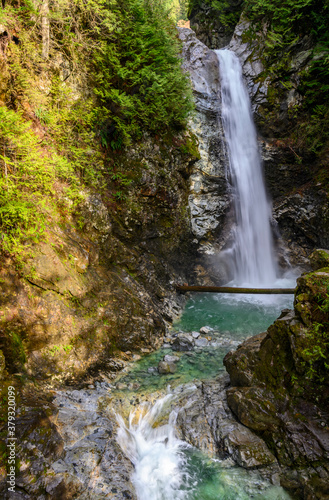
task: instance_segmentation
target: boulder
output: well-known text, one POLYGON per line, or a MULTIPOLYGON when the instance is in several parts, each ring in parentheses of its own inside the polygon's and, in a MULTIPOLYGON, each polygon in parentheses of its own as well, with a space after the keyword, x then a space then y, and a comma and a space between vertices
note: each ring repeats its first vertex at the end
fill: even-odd
POLYGON ((193 349, 194 345, 194 339, 191 334, 183 333, 182 334, 178 334, 172 345, 172 349, 175 351, 189 351, 193 349))
POLYGON ((198 347, 204 347, 208 345, 209 343, 209 341, 204 337, 199 337, 199 338, 195 340, 195 346, 198 347))
POLYGON ((164 361, 168 363, 175 363, 179 362, 180 358, 177 356, 168 354, 164 356, 163 361, 164 361))
POLYGON ((312 252, 312 253, 309 258, 312 270, 316 271, 317 270, 325 267, 329 267, 329 250, 325 249, 317 249, 312 252))
POLYGON ((158 372, 161 374, 166 374, 175 373, 177 368, 177 366, 175 362, 172 362, 160 361, 158 365, 158 372))
POLYGON ((205 326, 200 328, 200 333, 204 335, 209 335, 212 331, 213 330, 209 327, 205 326))

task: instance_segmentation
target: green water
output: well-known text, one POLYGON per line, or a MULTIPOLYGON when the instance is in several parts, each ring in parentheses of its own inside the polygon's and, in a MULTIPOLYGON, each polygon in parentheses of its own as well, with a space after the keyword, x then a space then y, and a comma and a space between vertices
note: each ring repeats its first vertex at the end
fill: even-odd
POLYGON ((245 338, 252 335, 265 331, 268 327, 280 314, 282 309, 293 307, 293 295, 255 295, 253 296, 204 293, 195 295, 187 302, 185 309, 179 321, 175 323, 174 328, 185 331, 198 330, 203 326, 209 326, 216 330, 227 333, 233 339, 245 338))
POLYGON ((171 348, 159 350, 143 357, 140 361, 134 363, 128 373, 120 377, 119 382, 126 385, 125 390, 151 392, 165 388, 169 385, 172 387, 195 380, 202 380, 214 378, 224 370, 223 359, 230 350, 235 349, 244 340, 252 335, 265 331, 268 327, 280 314, 282 309, 292 307, 293 296, 259 296, 250 298, 250 296, 231 296, 215 294, 198 294, 189 300, 181 317, 173 326, 173 332, 182 331, 186 332, 197 331, 204 326, 212 328, 210 335, 213 339, 208 347, 198 348, 188 352, 173 352, 171 348), (162 375, 158 373, 157 366, 166 354, 174 354, 180 357, 176 373, 162 375))
POLYGON ((184 451, 186 458, 186 471, 189 477, 188 482, 192 487, 189 496, 190 500, 248 500, 252 499, 259 500, 289 500, 290 496, 280 487, 271 485, 266 481, 261 478, 257 471, 247 471, 239 467, 226 467, 224 461, 207 459, 203 454, 193 448, 184 451))
MULTIPOLYGON (((226 353, 235 348, 246 338, 266 330, 271 323, 280 315, 282 309, 292 308, 293 296, 259 296, 255 298, 239 296, 235 298, 228 296, 209 294, 198 294, 189 300, 179 321, 173 326, 172 333, 197 331, 204 326, 210 327, 210 344, 205 347, 195 348, 188 352, 173 352, 171 348, 163 348, 144 357, 130 367, 127 373, 123 374, 116 382, 125 386, 117 389, 126 391, 131 403, 139 402, 147 393, 189 382, 195 379, 199 380, 210 379, 224 371, 223 360, 226 353), (158 363, 167 354, 174 354, 180 358, 175 374, 160 375, 157 370, 158 363)), ((262 479, 258 473, 235 466, 229 460, 225 462, 211 459, 192 447, 183 445, 179 451, 173 451, 182 457, 183 479, 175 497, 169 496, 168 498, 186 498, 193 500, 289 500, 290 496, 281 488, 262 479)), ((145 448, 141 460, 147 460, 147 453, 154 453, 155 445, 159 446, 158 442, 151 446, 145 437, 145 448)), ((148 474, 155 467, 153 454, 150 459, 148 474)), ((169 438, 168 448, 164 443, 161 454, 167 453, 171 442, 169 438)), ((174 455, 167 459, 177 461, 174 455)))
POLYGON ((161 349, 151 354, 146 356, 141 360, 135 363, 129 372, 125 375, 119 378, 119 382, 128 385, 127 390, 131 384, 139 384, 131 388, 134 392, 138 391, 153 392, 159 389, 166 388, 169 384, 173 387, 183 383, 187 383, 195 379, 201 380, 213 378, 224 370, 223 363, 223 359, 229 348, 218 347, 220 348, 207 347, 202 349, 186 353, 178 353, 174 352, 170 349, 161 349), (173 374, 166 374, 162 375, 158 373, 157 366, 166 354, 173 354, 179 356, 180 360, 177 364, 177 371, 173 374), (153 371, 148 371, 148 369, 153 369, 153 371))

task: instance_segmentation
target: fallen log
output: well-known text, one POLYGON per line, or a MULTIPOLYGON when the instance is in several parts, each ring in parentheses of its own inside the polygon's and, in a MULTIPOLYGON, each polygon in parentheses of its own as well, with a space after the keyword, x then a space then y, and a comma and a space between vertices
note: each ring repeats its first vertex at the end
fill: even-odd
POLYGON ((176 285, 176 290, 179 292, 184 293, 189 291, 194 292, 203 292, 222 293, 245 294, 294 294, 295 290, 294 288, 248 288, 236 287, 216 286, 180 285, 176 285))

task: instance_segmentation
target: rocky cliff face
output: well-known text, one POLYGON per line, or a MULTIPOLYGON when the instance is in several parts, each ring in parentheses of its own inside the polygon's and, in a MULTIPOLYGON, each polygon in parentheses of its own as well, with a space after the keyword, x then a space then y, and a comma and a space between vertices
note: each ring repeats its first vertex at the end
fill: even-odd
POLYGON ((193 88, 196 110, 190 122, 190 128, 197 137, 200 159, 193 165, 190 177, 190 188, 189 203, 191 214, 192 230, 195 237, 200 243, 209 243, 221 234, 229 204, 229 196, 227 192, 227 186, 225 166, 225 149, 223 143, 223 134, 221 122, 220 101, 219 64, 216 55, 197 39, 193 31, 184 28, 179 30, 180 37, 183 42, 183 69, 189 73, 193 88))
POLYGON ((1 346, 6 360, 6 368, 9 373, 22 372, 41 380, 50 379, 60 381, 77 379, 88 371, 101 366, 111 368, 111 358, 116 352, 153 348, 166 330, 166 322, 170 322, 179 312, 183 299, 173 294, 175 281, 187 280, 193 258, 193 246, 187 203, 187 180, 191 165, 196 159, 185 145, 183 136, 170 146, 159 141, 157 145, 146 139, 143 145, 129 151, 129 160, 123 157, 119 160, 134 169, 135 178, 128 201, 108 206, 106 195, 89 194, 77 209, 75 217, 49 225, 46 240, 33 248, 33 254, 20 272, 15 272, 13 262, 9 257, 1 262, 1 303, 0 316, 2 332, 1 346))
POLYGON ((241 11, 242 5, 241 0, 230 0, 227 2, 225 8, 222 4, 221 9, 215 9, 210 3, 202 1, 191 1, 190 23, 191 27, 195 32, 198 39, 211 49, 218 49, 228 45, 234 32, 234 23, 228 22, 228 18, 238 18, 241 11))

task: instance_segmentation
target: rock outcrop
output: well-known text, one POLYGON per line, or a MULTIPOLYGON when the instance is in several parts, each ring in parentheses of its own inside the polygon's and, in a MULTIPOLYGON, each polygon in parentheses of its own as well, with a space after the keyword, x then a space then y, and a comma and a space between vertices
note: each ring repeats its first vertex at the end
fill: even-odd
MULTIPOLYGON (((281 467, 281 485, 293 492, 298 498, 323 499, 328 494, 329 474, 329 423, 328 404, 329 400, 328 367, 326 361, 328 354, 328 326, 327 297, 329 282, 328 266, 320 270, 302 276, 298 281, 293 311, 283 311, 282 315, 267 331, 246 341, 235 352, 231 352, 224 358, 224 363, 230 375, 232 387, 227 390, 227 399, 229 406, 241 423, 258 434, 265 442, 277 459, 281 467)), ((323 250, 321 254, 315 254, 312 258, 312 263, 323 262, 324 255, 323 250)))
POLYGON ((195 237, 200 243, 207 243, 216 239, 223 234, 222 230, 229 206, 229 197, 227 191, 227 184, 225 166, 225 147, 223 141, 223 135, 220 110, 220 86, 219 63, 216 55, 197 39, 193 31, 186 28, 179 29, 180 37, 183 42, 183 69, 188 72, 191 79, 196 107, 196 111, 190 123, 190 127, 197 138, 200 158, 193 166, 190 178, 190 187, 189 204, 191 215, 192 230, 195 237))
POLYGON ((228 45, 234 32, 234 23, 230 22, 227 22, 229 17, 234 17, 238 18, 242 8, 242 4, 241 0, 230 0, 224 4, 221 4, 221 8, 216 8, 211 5, 211 2, 207 2, 200 0, 193 0, 191 3, 190 22, 191 28, 195 31, 198 38, 201 41, 211 49, 218 49, 228 45), (226 16, 226 20, 222 18, 226 16))
POLYGON ((193 271, 193 261, 196 245, 192 243, 193 235, 191 231, 187 206, 189 171, 196 158, 184 143, 192 140, 190 136, 180 136, 171 146, 160 141, 156 144, 146 138, 143 144, 128 152, 129 159, 122 156, 117 164, 126 162, 126 173, 131 168, 135 177, 126 202, 113 205, 106 196, 84 193, 85 199, 79 205, 73 218, 67 218, 64 225, 53 223, 48 227, 46 240, 33 248, 33 255, 23 263, 20 273, 16 272, 10 256, 1 262, 1 282, 0 322, 2 333, 0 345, 6 360, 6 368, 9 373, 21 372, 41 380, 55 381, 76 380, 91 371, 101 368, 110 370, 113 356, 122 352, 157 346, 169 323, 180 311, 185 298, 175 294, 174 282, 187 281, 188 274, 193 271))

